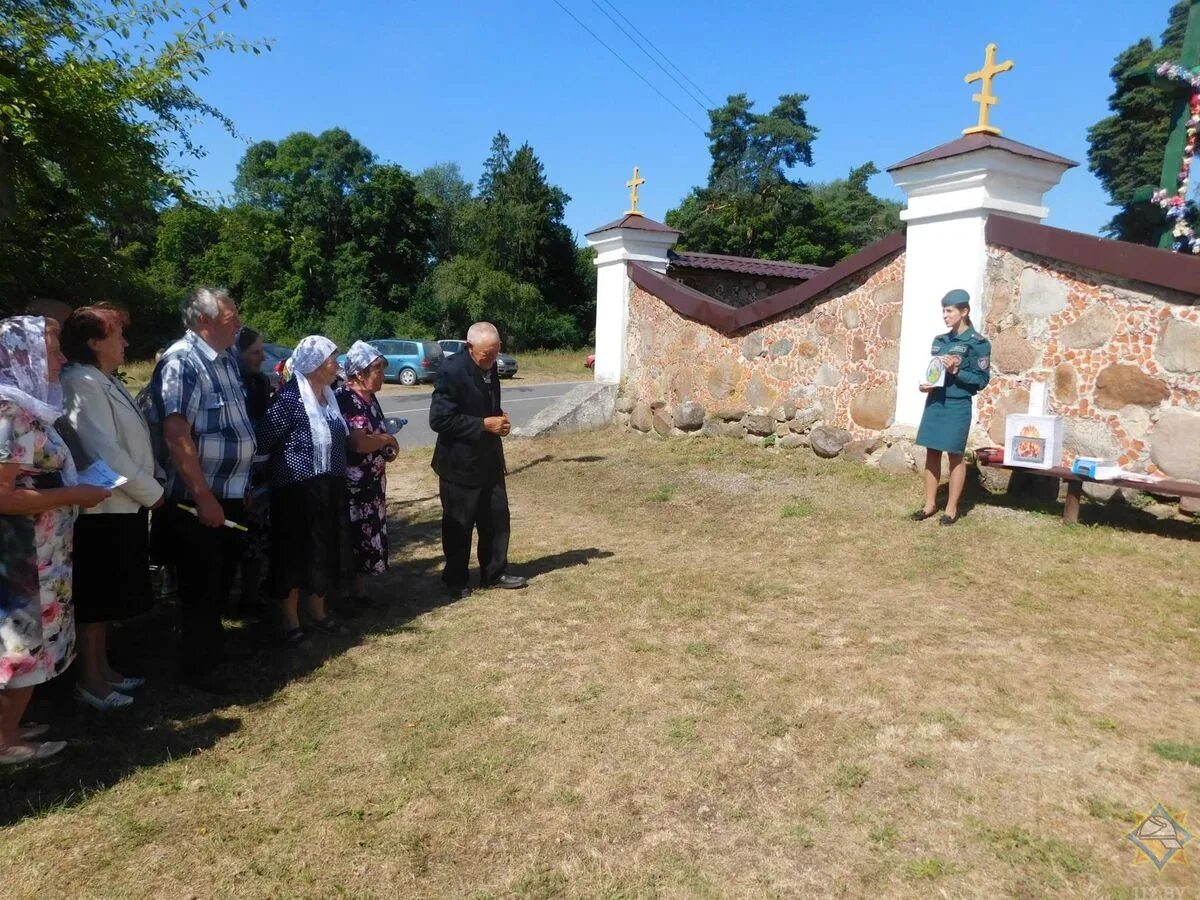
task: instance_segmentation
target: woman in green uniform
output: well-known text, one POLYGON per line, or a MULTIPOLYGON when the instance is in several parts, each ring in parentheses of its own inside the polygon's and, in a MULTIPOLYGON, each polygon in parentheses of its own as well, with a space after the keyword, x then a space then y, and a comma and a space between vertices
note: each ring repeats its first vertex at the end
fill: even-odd
POLYGON ((926 405, 916 439, 917 444, 926 448, 924 507, 911 515, 913 520, 922 521, 936 514, 936 497, 941 475, 941 454, 948 453, 950 469, 948 501, 940 525, 953 525, 959 518, 958 505, 964 488, 966 469, 963 457, 972 417, 972 397, 989 383, 991 343, 975 330, 969 316, 970 295, 964 290, 958 289, 949 292, 942 299, 943 321, 950 330, 934 338, 930 355, 940 358, 945 368, 944 386, 932 387, 922 384, 920 389, 927 394, 926 405))

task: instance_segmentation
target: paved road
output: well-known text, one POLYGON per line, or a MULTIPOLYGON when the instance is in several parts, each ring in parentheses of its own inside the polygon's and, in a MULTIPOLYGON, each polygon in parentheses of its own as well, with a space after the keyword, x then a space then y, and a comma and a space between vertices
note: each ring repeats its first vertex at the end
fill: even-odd
MULTIPOLYGON (((385 415, 405 417, 410 421, 397 436, 402 450, 433 445, 437 438, 429 427, 428 416, 432 390, 426 390, 398 396, 380 396, 380 402, 385 415)), ((504 381, 501 388, 503 406, 515 426, 525 425, 541 410, 582 382, 554 383, 523 386, 510 386, 510 381, 504 381)))

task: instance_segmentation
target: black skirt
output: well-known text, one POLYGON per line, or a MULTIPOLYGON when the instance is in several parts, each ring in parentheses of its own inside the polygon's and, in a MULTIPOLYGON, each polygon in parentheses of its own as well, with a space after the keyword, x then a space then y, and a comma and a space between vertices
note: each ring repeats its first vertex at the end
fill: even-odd
POLYGON ((78 516, 74 529, 73 574, 73 600, 77 621, 81 623, 98 623, 126 619, 146 612, 153 604, 149 568, 149 545, 148 512, 144 508, 138 512, 125 514, 87 514, 78 516))
POLYGON ((349 537, 349 508, 344 478, 326 474, 299 483, 272 489, 270 505, 271 526, 270 537, 270 576, 271 596, 283 599, 293 590, 328 597, 337 597, 348 581, 353 570, 353 561, 349 537))

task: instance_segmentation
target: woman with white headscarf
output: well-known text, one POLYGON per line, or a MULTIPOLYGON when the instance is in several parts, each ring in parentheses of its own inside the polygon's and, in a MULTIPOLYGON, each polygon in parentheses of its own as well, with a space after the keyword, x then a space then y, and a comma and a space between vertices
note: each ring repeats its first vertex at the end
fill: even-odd
POLYGON ((347 471, 352 544, 355 564, 354 590, 351 601, 361 608, 370 604, 365 587, 365 576, 385 574, 388 570, 388 544, 386 506, 386 473, 387 453, 394 457, 399 448, 396 438, 388 432, 382 410, 376 396, 383 384, 387 361, 373 346, 359 340, 349 349, 344 366, 347 382, 334 392, 349 430, 349 450, 347 471))
POLYGON ((308 596, 308 628, 321 633, 346 635, 350 631, 326 614, 325 597, 340 593, 351 567, 346 480, 346 451, 347 429, 331 387, 338 374, 335 343, 327 338, 315 335, 303 338, 291 357, 294 377, 280 388, 257 427, 258 452, 268 456, 268 478, 271 492, 270 583, 273 596, 283 601, 283 640, 286 647, 303 646, 307 637, 299 619, 299 596, 308 596))
POLYGON ((72 544, 76 507, 92 508, 109 497, 109 490, 79 484, 74 459, 54 424, 64 414, 59 376, 65 361, 59 347, 59 323, 40 317, 24 316, 0 320, 0 764, 11 764, 49 757, 65 748, 65 741, 33 742, 45 729, 22 728, 20 722, 36 686, 64 672, 75 656, 75 630, 72 603, 72 544))

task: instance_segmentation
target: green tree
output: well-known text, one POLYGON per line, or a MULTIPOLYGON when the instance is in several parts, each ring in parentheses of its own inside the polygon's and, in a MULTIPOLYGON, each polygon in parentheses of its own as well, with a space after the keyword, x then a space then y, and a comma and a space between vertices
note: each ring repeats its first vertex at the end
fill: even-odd
POLYGON ((753 104, 744 93, 730 96, 724 106, 710 111, 710 152, 712 159, 707 186, 694 188, 677 208, 667 212, 666 223, 682 231, 680 248, 706 252, 830 265, 898 227, 897 205, 875 198, 867 188, 867 180, 878 171, 869 163, 851 171, 849 178, 811 188, 793 173, 798 166, 812 166, 812 148, 818 129, 807 121, 804 94, 785 94, 767 115, 753 113, 753 104))
POLYGON ((1098 177, 1118 211, 1104 227, 1105 234, 1122 240, 1146 244, 1155 244, 1164 219, 1162 210, 1147 202, 1134 203, 1133 196, 1138 189, 1159 184, 1171 121, 1173 99, 1169 92, 1149 82, 1145 76, 1146 68, 1177 58, 1182 49, 1189 4, 1188 0, 1180 0, 1170 9, 1167 26, 1157 49, 1150 38, 1142 38, 1119 54, 1110 73, 1116 89, 1109 99, 1110 115, 1089 128, 1089 169, 1098 177))
POLYGON ((461 240, 457 230, 460 224, 463 211, 472 198, 473 186, 463 179, 458 163, 439 163, 424 170, 415 177, 417 189, 432 209, 433 237, 433 257, 435 262, 448 261, 458 250, 461 240))
POLYGON ((213 0, 204 9, 188 11, 170 0, 0 0, 0 298, 17 308, 33 296, 50 294, 79 302, 105 297, 136 307, 148 290, 138 274, 151 244, 155 209, 170 197, 182 197, 191 172, 176 158, 200 155, 190 131, 199 119, 214 119, 232 131, 232 123, 199 96, 191 85, 208 72, 206 54, 216 50, 247 50, 258 53, 263 45, 237 41, 214 27, 234 3, 213 0))

